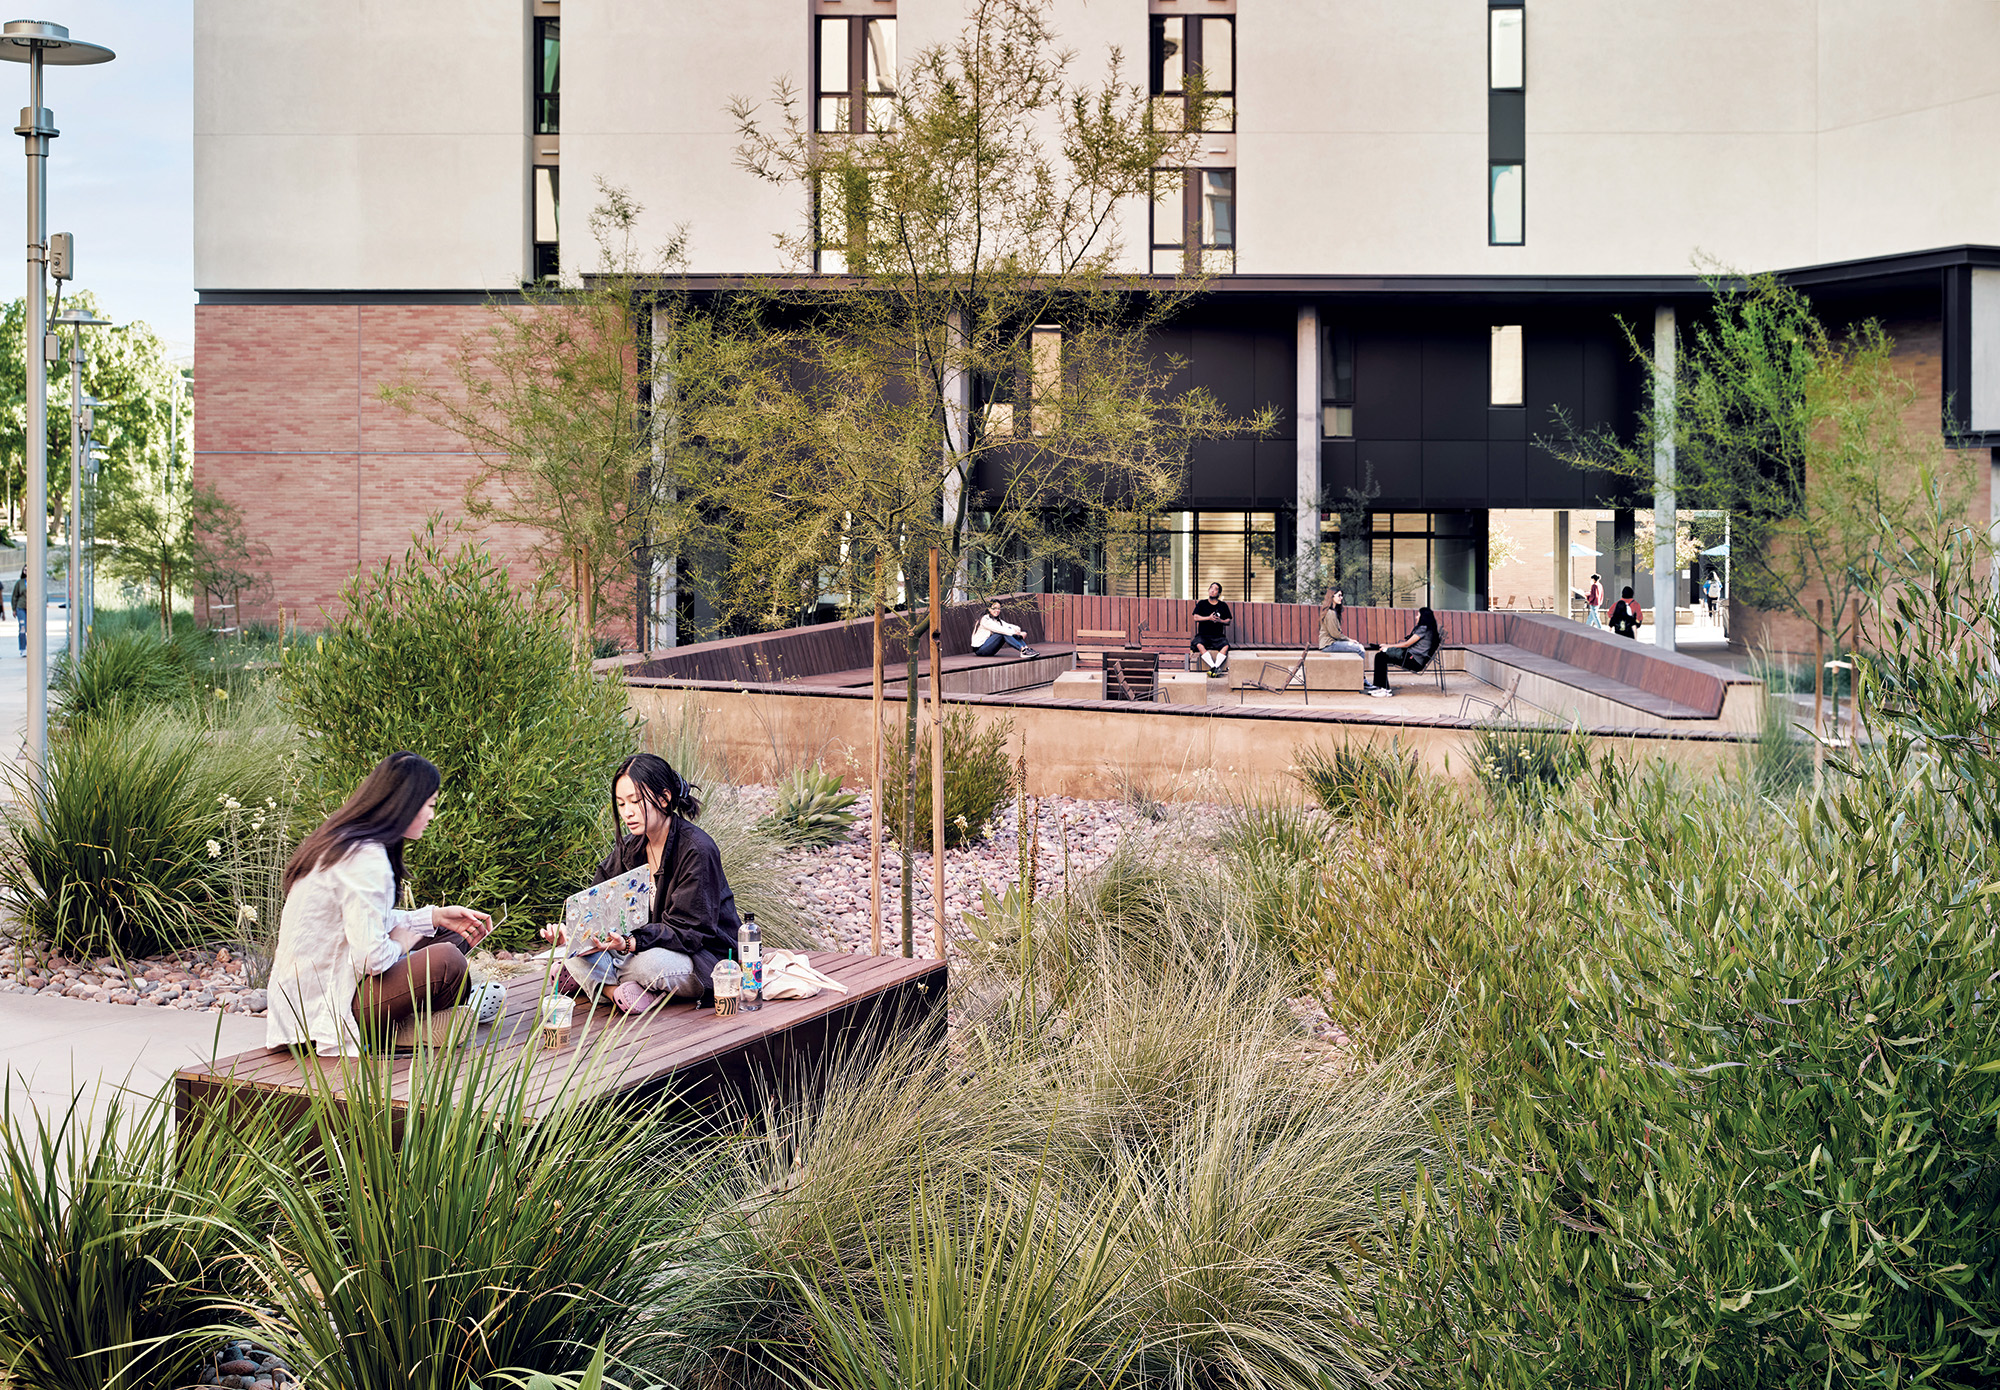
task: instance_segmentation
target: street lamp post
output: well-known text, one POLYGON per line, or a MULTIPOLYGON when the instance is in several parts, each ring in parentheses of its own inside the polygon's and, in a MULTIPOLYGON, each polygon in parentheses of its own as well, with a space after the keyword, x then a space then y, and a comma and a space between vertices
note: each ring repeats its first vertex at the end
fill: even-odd
POLYGON ((74 328, 71 350, 71 422, 68 593, 68 650, 72 664, 81 660, 85 643, 82 522, 84 474, 83 457, 84 443, 90 432, 85 423, 86 406, 82 388, 83 347, 82 327, 112 325, 87 311, 74 309, 57 317, 55 323, 74 328))
POLYGON ((89 65, 110 61, 115 55, 108 48, 73 40, 64 26, 45 21, 17 20, 0 25, 0 60, 26 63, 29 68, 29 102, 15 131, 24 137, 27 161, 26 434, 28 588, 27 751, 37 783, 45 780, 47 744, 47 372, 46 277, 48 250, 46 192, 48 141, 57 135, 52 113, 43 103, 43 65, 89 65))

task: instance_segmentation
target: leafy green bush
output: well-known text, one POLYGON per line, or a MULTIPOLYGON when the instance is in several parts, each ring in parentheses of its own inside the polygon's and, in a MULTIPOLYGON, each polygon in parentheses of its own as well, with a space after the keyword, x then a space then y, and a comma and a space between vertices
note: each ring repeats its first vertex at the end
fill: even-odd
POLYGON ((312 775, 306 811, 323 815, 339 804, 381 757, 403 748, 436 762, 444 777, 437 819, 409 857, 410 884, 418 900, 511 907, 514 922, 495 945, 522 944, 568 892, 588 881, 610 838, 608 778, 619 759, 636 749, 636 734, 616 679, 597 679, 573 657, 568 631, 542 588, 516 595, 504 570, 471 544, 449 549, 434 525, 405 555, 349 582, 344 613, 310 644, 294 644, 282 670, 287 703, 310 743, 312 775))
POLYGON ((185 638, 162 639, 155 628, 119 629, 107 635, 94 635, 80 662, 72 662, 66 651, 52 663, 50 678, 53 716, 64 726, 76 727, 115 709, 130 711, 160 705, 183 705, 192 700, 196 642, 185 638))
POLYGON ((815 766, 800 766, 779 783, 777 807, 759 823, 786 843, 803 846, 823 846, 835 843, 845 835, 856 819, 851 809, 859 796, 843 791, 840 776, 815 766))
POLYGON ((1532 724, 1502 725, 1482 725, 1475 735, 1473 766, 1476 777, 1495 801, 1534 810, 1591 770, 1593 762, 1588 739, 1579 730, 1532 724))
POLYGON ((170 1091, 134 1108, 115 1090, 100 1098, 79 1092, 61 1114, 46 1113, 31 1103, 18 1106, 10 1084, 0 1116, 0 1304, 0 1363, 11 1383, 74 1390, 152 1390, 185 1385, 218 1300, 236 1291, 238 1232, 259 1226, 266 1206, 261 1158, 270 1157, 278 1128, 269 1121, 239 1112, 223 1123, 190 1115, 177 1125, 170 1091))
POLYGON ((1393 740, 1386 748, 1374 743, 1347 741, 1331 746, 1306 746, 1299 752, 1294 774, 1323 809, 1341 816, 1378 816, 1403 808, 1424 779, 1415 753, 1393 740))
POLYGON ((230 838, 231 814, 289 798, 291 732, 283 727, 211 726, 203 715, 156 709, 130 716, 92 720, 52 741, 45 785, 15 773, 11 782, 22 809, 12 824, 12 852, 0 857, 0 897, 34 939, 70 955, 144 955, 214 937, 236 927, 239 916, 230 848, 244 840, 230 838))
MULTIPOLYGON (((1005 750, 1013 721, 1004 718, 982 721, 965 707, 947 707, 944 722, 944 836, 947 849, 982 841, 999 806, 1013 795, 1016 771, 1005 750)), ((896 772, 905 765, 903 726, 899 721, 884 733, 885 783, 883 790, 884 831, 890 838, 899 838, 902 826, 904 787, 896 772)), ((914 807, 916 848, 928 848, 932 832, 931 785, 928 734, 919 730, 914 807)))

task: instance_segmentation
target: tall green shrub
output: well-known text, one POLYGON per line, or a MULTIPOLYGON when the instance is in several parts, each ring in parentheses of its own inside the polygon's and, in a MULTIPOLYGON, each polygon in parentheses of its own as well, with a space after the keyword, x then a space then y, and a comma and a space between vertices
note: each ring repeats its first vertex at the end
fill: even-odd
POLYGON ((542 584, 517 595, 505 569, 472 544, 450 545, 433 522, 404 555, 352 580, 344 592, 345 609, 314 642, 291 648, 282 674, 286 699, 311 747, 311 797, 320 814, 332 811, 381 757, 403 748, 436 762, 444 777, 437 818, 407 858, 412 890, 419 900, 512 908, 516 921, 531 925, 589 878, 608 841, 608 777, 620 758, 637 749, 636 732, 616 679, 597 679, 574 656, 568 632, 542 584))
MULTIPOLYGON (((1008 719, 979 720, 969 709, 948 707, 944 719, 944 831, 946 848, 956 848, 982 840, 999 806, 1013 795, 1015 770, 1005 748, 1013 723, 1008 719)), ((920 732, 915 800, 916 847, 927 848, 931 841, 932 809, 928 733, 920 732)), ((904 788, 895 776, 886 777, 881 811, 885 833, 893 839, 901 829, 904 788)), ((885 730, 885 766, 893 770, 905 766, 903 726, 899 723, 885 730)))
POLYGON ((201 643, 192 637, 161 638, 156 629, 121 629, 99 636, 94 634, 80 661, 73 662, 66 652, 57 658, 51 669, 50 689, 54 716, 63 724, 73 728, 117 709, 131 710, 160 705, 185 705, 192 699, 196 649, 201 643))

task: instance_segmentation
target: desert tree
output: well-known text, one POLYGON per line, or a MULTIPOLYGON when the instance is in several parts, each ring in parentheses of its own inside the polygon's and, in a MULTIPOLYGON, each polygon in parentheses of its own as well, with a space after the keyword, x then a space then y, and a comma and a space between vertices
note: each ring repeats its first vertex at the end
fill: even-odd
POLYGON ((538 571, 569 606, 575 648, 587 658, 604 624, 628 608, 636 563, 671 524, 654 457, 653 371, 645 340, 649 309, 635 286, 679 264, 681 236, 643 260, 634 243, 634 228, 643 209, 623 190, 600 182, 590 225, 600 265, 577 281, 525 285, 518 295, 494 298, 487 321, 456 344, 440 372, 407 375, 382 387, 385 401, 451 431, 466 442, 478 463, 463 494, 467 515, 477 522, 500 523, 527 536, 538 571))
MULTIPOLYGON (((909 691, 902 748, 916 750, 918 652, 926 630, 927 551, 940 550, 950 590, 1011 587, 1029 562, 1082 558, 1096 546, 1137 536, 1138 520, 1180 496, 1191 441, 1260 423, 1228 419, 1207 392, 1176 388, 1177 363, 1155 349, 1153 331, 1200 286, 1192 275, 1150 281, 1123 274, 1122 218, 1143 217, 1147 198, 1174 191, 1201 122, 1157 122, 1114 48, 1095 77, 1078 76, 1076 55, 1060 46, 1044 0, 972 0, 958 34, 878 73, 863 133, 820 132, 794 85, 781 80, 768 103, 736 100, 740 167, 795 194, 802 220, 779 243, 796 275, 687 303, 670 325, 676 411, 671 473, 680 498, 713 528, 708 593, 725 621, 778 627, 828 597, 854 611, 902 604, 909 691)), ((905 766, 903 940, 910 938, 915 760, 905 766)))
POLYGON ((1907 577, 1883 534, 1908 534, 1963 518, 1972 491, 1964 470, 1951 468, 1937 402, 1896 358, 1894 341, 1881 322, 1868 318, 1834 330, 1823 323, 1804 294, 1770 276, 1742 278, 1713 274, 1711 309, 1682 334, 1670 383, 1652 372, 1650 347, 1628 323, 1626 335, 1634 355, 1647 364, 1648 392, 1636 430, 1627 435, 1562 427, 1550 447, 1577 466, 1604 469, 1640 492, 1651 487, 1655 440, 1663 430, 1674 440, 1677 495, 1682 506, 1730 514, 1732 594, 1756 609, 1793 615, 1815 628, 1836 649, 1863 640, 1864 614, 1907 577))

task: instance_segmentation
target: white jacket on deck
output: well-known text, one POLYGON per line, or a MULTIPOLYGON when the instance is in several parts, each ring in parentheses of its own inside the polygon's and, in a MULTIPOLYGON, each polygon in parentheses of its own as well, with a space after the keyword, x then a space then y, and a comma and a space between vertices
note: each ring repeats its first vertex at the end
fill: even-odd
POLYGON ((363 976, 385 972, 406 954, 406 945, 390 934, 396 930, 409 940, 432 934, 431 908, 396 911, 394 877, 385 846, 375 842, 358 847, 336 863, 323 865, 299 879, 286 896, 268 986, 267 1045, 276 1048, 311 1042, 320 1056, 360 1055, 359 1029, 353 1010, 354 995, 363 976))
POLYGON ((993 617, 989 614, 982 614, 969 639, 971 647, 976 649, 992 637, 997 636, 1003 637, 1010 636, 1019 637, 1024 635, 1024 629, 1018 626, 993 617))

